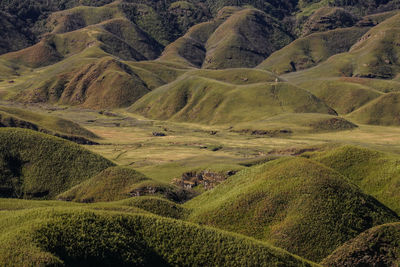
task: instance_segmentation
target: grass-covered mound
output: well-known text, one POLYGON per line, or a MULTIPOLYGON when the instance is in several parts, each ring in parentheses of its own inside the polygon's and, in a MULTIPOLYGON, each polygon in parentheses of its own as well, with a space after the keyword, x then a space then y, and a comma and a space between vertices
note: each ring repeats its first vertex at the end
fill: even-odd
POLYGON ((94 143, 89 139, 98 138, 94 133, 71 121, 54 116, 50 116, 29 111, 18 108, 14 108, 5 106, 0 106, 0 127, 10 127, 25 128, 46 133, 79 143, 86 144, 94 143))
POLYGON ((66 266, 74 265, 129 266, 187 266, 200 265, 213 266, 220 265, 239 266, 243 265, 262 266, 313 266, 313 264, 293 255, 264 243, 240 236, 180 221, 154 216, 95 211, 96 212, 73 208, 67 209, 40 209, 7 213, 3 212, 0 221, 0 265, 34 265, 45 266, 49 265, 66 266))
POLYGON ((62 200, 82 202, 99 202, 114 201, 124 199, 131 197, 132 192, 138 183, 149 180, 146 176, 132 169, 120 167, 111 167, 102 171, 90 179, 89 179, 61 194, 57 198, 62 200))
POLYGON ((115 203, 115 205, 134 207, 141 209, 160 216, 172 218, 177 219, 184 219, 188 215, 189 211, 183 207, 181 205, 171 201, 164 198, 149 196, 144 196, 140 197, 136 197, 120 201, 115 203))
MULTIPOLYGON (((323 102, 307 91, 294 86, 288 83, 279 82, 273 83, 259 83, 247 85, 237 85, 192 75, 186 75, 171 83, 156 89, 143 97, 130 107, 129 111, 141 113, 143 115, 152 118, 215 124, 225 124, 235 122, 249 121, 285 113, 314 113, 335 114, 335 112, 323 102)), ((270 77, 270 74, 266 73, 266 77, 270 77)))
POLYGON ((353 120, 359 123, 366 124, 378 125, 391 126, 400 126, 400 93, 395 93, 390 93, 383 95, 358 109, 350 114, 349 114, 348 118, 353 120))
POLYGON ((358 41, 360 37, 368 31, 368 28, 364 28, 352 27, 353 28, 337 29, 319 33, 315 33, 305 37, 298 39, 281 49, 275 52, 262 62, 257 68, 273 71, 278 74, 281 74, 306 69, 317 65, 326 60, 333 55, 346 52, 350 49, 352 45, 358 41))
POLYGON ((286 114, 282 114, 272 117, 264 119, 236 124, 233 127, 233 131, 248 133, 254 135, 264 135, 271 136, 302 133, 311 133, 322 132, 337 131, 354 129, 358 126, 341 117, 326 114, 310 113, 290 113, 286 114))
POLYGON ((4 128, 0 130, 0 178, 1 182, 0 193, 0 197, 33 198, 43 198, 50 199, 54 197, 58 194, 91 177, 104 169, 114 164, 98 155, 92 153, 74 143, 48 135, 24 129, 4 128))
POLYGON ((263 165, 245 169, 215 188, 187 202, 184 206, 194 210, 189 217, 191 221, 212 226, 247 235, 263 240, 267 240, 276 246, 284 248, 293 253, 318 262, 327 256, 335 249, 345 242, 371 227, 384 223, 397 221, 398 217, 394 212, 370 196, 365 194, 358 188, 337 172, 316 162, 302 158, 284 158, 271 161, 263 165))
POLYGON ((385 205, 400 214, 400 196, 398 193, 400 189, 400 171, 398 168, 399 157, 392 155, 364 148, 352 146, 342 146, 340 147, 321 152, 309 153, 307 156, 331 168, 345 176, 353 183, 357 185, 366 193, 373 196, 385 205))
POLYGON ((171 185, 153 181, 141 173, 129 168, 116 166, 108 168, 95 175, 95 176, 58 195, 57 199, 62 200, 88 203, 95 202, 104 202, 115 201, 129 198, 135 196, 140 196, 153 195, 165 197, 165 198, 179 202, 184 201, 192 197, 194 193, 176 187, 171 185))
POLYGON ((398 266, 400 263, 400 223, 395 223, 391 224, 387 224, 375 227, 366 231, 355 238, 347 242, 342 246, 337 249, 328 257, 322 261, 322 265, 327 266, 353 266, 357 267, 370 266, 398 266))

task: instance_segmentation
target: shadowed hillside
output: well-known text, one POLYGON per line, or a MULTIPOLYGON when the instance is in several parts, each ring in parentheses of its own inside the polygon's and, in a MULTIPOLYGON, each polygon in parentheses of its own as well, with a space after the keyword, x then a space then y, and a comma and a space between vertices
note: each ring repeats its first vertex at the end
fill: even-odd
POLYGON ((114 164, 103 158, 84 149, 77 144, 44 134, 28 130, 4 128, 0 130, 0 178, 1 182, 0 195, 2 197, 51 199, 60 193, 85 180, 96 174, 102 170, 114 164))

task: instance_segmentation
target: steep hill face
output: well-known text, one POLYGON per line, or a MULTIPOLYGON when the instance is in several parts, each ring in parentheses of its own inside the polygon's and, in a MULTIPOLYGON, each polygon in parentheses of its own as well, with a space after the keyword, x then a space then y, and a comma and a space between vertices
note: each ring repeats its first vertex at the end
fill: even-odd
POLYGON ((320 164, 310 160, 299 158, 285 158, 272 161, 263 165, 244 170, 240 172, 212 190, 204 193, 185 204, 186 208, 193 208, 193 213, 188 217, 191 221, 237 232, 270 242, 291 252, 317 262, 328 256, 331 252, 345 242, 371 227, 387 222, 393 222, 398 220, 397 215, 375 199, 365 194, 358 188, 337 172, 320 164))
POLYGON ((166 48, 161 59, 182 62, 188 62, 191 66, 213 69, 219 69, 243 67, 254 67, 274 51, 291 42, 292 38, 276 20, 259 10, 254 9, 224 8, 219 14, 216 20, 194 26, 187 34, 166 48))

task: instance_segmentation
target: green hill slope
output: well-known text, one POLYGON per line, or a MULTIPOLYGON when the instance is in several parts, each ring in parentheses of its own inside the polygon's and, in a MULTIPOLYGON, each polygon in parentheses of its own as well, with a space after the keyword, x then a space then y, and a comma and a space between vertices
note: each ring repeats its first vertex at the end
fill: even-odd
POLYGON ((365 194, 339 173, 316 162, 301 158, 285 158, 269 162, 263 165, 243 170, 214 189, 203 194, 186 203, 185 207, 194 209, 188 220, 248 235, 259 239, 266 240, 293 253, 318 262, 327 256, 336 248, 348 240, 371 227, 387 222, 397 221, 398 217, 395 213, 373 198, 365 194))
MULTIPOLYGON (((335 114, 335 111, 330 108, 324 103, 314 96, 305 90, 296 87, 288 83, 279 82, 273 83, 257 83, 245 85, 240 85, 219 81, 209 78, 188 74, 171 83, 152 91, 143 97, 129 108, 129 111, 139 113, 150 118, 165 119, 170 119, 176 121, 185 121, 217 124, 224 124, 234 122, 240 122, 253 120, 284 113, 314 113, 335 114)), ((269 79, 274 76, 266 72, 265 76, 269 79)))
POLYGON ((95 134, 84 128, 78 124, 58 117, 45 115, 24 110, 23 109, 0 106, 0 127, 9 127, 26 128, 32 130, 38 131, 53 135, 72 141, 83 144, 88 144, 93 143, 90 139, 99 138, 95 134))
POLYGON ((322 265, 327 266, 353 266, 357 267, 366 266, 395 266, 399 265, 400 251, 400 223, 394 223, 392 224, 387 224, 375 227, 366 231, 355 238, 347 242, 342 246, 337 249, 328 257, 322 262, 322 265))
MULTIPOLYGON (((167 184, 157 182, 132 169, 121 167, 111 167, 102 171, 91 178, 83 182, 60 194, 56 198, 60 200, 80 202, 88 203, 95 202, 107 202, 120 200, 130 198, 134 196, 158 196, 178 202, 183 202, 193 197, 196 193, 167 184)), ((129 202, 133 203, 134 201, 129 202)))
POLYGON ((399 73, 400 67, 398 60, 399 48, 397 45, 399 33, 399 26, 400 15, 397 11, 397 15, 391 17, 369 30, 357 43, 353 45, 349 52, 336 55, 331 57, 327 60, 314 68, 287 75, 284 77, 292 81, 304 79, 316 79, 322 77, 360 77, 371 78, 392 79, 399 73))
POLYGON ((400 124, 400 93, 388 93, 363 106, 350 114, 349 114, 348 118, 360 123, 366 124, 379 125, 383 125, 390 126, 388 125, 399 126, 400 124))
POLYGON ((246 264, 258 266, 273 266, 277 265, 294 266, 313 266, 313 264, 305 261, 282 250, 251 239, 228 233, 175 220, 152 216, 118 213, 69 209, 46 209, 8 213, 3 214, 0 225, 2 232, 0 236, 0 264, 39 265, 49 265, 68 266, 76 264, 92 265, 97 264, 110 266, 115 265, 151 265, 164 266, 177 265, 181 266, 198 265, 208 266, 223 265, 233 266, 246 264), (16 241, 21 245, 16 250, 16 241))
POLYGON ((385 205, 398 213, 400 212, 400 197, 398 194, 400 177, 400 173, 397 167, 399 158, 397 156, 389 155, 379 152, 363 148, 351 146, 341 146, 341 147, 312 155, 310 155, 313 159, 335 170, 348 178, 352 182, 360 187, 366 193, 373 196, 385 205))
POLYGON ((357 128, 358 126, 340 117, 326 114, 310 113, 286 113, 263 119, 235 124, 233 127, 233 131, 255 135, 275 136, 292 134, 305 133, 312 133, 347 130, 357 128))
POLYGON ((226 7, 220 11, 216 19, 194 26, 182 37, 167 47, 160 59, 178 62, 185 63, 191 66, 200 67, 211 69, 221 69, 243 67, 253 67, 257 65, 271 53, 289 43, 293 39, 278 21, 259 10, 255 9, 246 9, 230 7, 226 7))
POLYGON ((19 129, 4 128, 0 130, 0 172, 1 186, 0 193, 1 197, 34 198, 44 198, 49 199, 96 174, 102 170, 114 164, 103 158, 84 149, 77 144, 44 134, 28 130, 19 129))
POLYGON ((328 105, 334 109, 340 114, 347 114, 359 108, 373 100, 383 95, 381 92, 367 85, 355 83, 340 79, 323 79, 319 80, 315 80, 305 81, 296 85, 300 87, 306 89, 322 100, 328 105))
POLYGON ((305 37, 298 39, 281 49, 275 52, 260 64, 257 68, 268 70, 280 74, 306 69, 315 66, 329 58, 331 56, 340 53, 346 52, 350 49, 352 45, 358 41, 360 37, 368 31, 368 28, 364 28, 352 27, 353 28, 337 29, 319 33, 315 33, 305 37))
POLYGON ((238 67, 254 67, 260 63, 269 55, 273 52, 289 43, 293 39, 282 28, 277 21, 258 10, 252 9, 247 9, 236 12, 217 28, 207 41, 206 46, 207 53, 202 67, 207 68, 216 69, 238 67))

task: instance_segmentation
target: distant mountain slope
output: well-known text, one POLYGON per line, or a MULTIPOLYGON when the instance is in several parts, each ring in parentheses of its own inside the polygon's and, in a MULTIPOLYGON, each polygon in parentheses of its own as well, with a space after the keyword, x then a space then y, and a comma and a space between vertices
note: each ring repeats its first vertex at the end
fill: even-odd
POLYGON ((398 44, 400 33, 399 23, 400 19, 400 14, 398 11, 396 15, 391 17, 371 29, 361 37, 359 41, 353 45, 349 52, 336 55, 331 57, 327 60, 319 65, 313 68, 288 75, 287 78, 293 81, 301 78, 312 79, 323 77, 363 77, 368 78, 391 79, 397 76, 400 71, 400 64, 397 59, 400 52, 398 44))
POLYGON ((275 52, 261 63, 257 68, 268 70, 280 74, 306 69, 317 65, 326 60, 333 55, 346 52, 368 31, 368 27, 363 28, 353 27, 352 28, 338 29, 319 33, 315 33, 305 37, 298 39, 281 49, 275 52))
POLYGON ((194 26, 186 35, 167 47, 161 59, 175 61, 187 62, 193 66, 212 69, 220 69, 242 67, 254 67, 257 65, 271 53, 292 41, 292 37, 285 30, 281 24, 276 20, 259 10, 253 9, 225 9, 221 10, 216 20, 194 26), (229 17, 225 19, 226 13, 234 12, 229 17))
POLYGON ((317 262, 328 256, 331 252, 345 242, 371 227, 387 222, 399 221, 397 215, 375 199, 365 194, 357 187, 337 172, 314 161, 302 158, 293 158, 289 157, 271 161, 262 165, 243 170, 215 188, 187 202, 184 206, 194 210, 188 220, 244 234, 260 239, 266 240, 293 253, 317 262))

